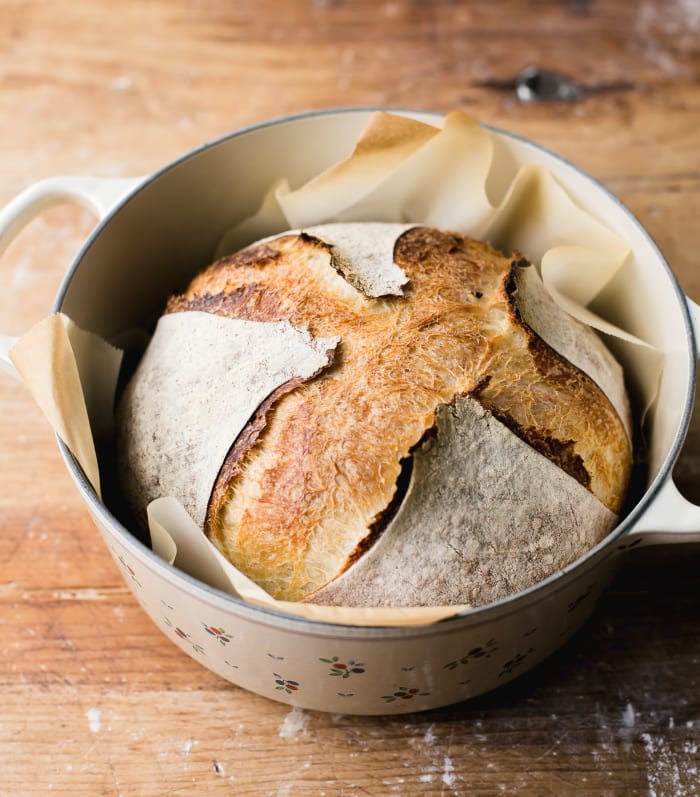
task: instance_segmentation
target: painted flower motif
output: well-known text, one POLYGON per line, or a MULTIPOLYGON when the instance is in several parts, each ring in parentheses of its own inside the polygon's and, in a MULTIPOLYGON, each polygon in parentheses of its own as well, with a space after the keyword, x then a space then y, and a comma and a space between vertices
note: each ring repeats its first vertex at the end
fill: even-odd
POLYGON ((502 669, 499 674, 499 678, 506 674, 510 674, 522 664, 530 654, 534 652, 535 648, 530 648, 524 653, 518 653, 516 654, 502 665, 502 669))
POLYGON ((220 642, 223 647, 232 640, 233 636, 225 631, 221 628, 215 626, 209 625, 202 623, 205 631, 216 638, 220 642))
POLYGON ((296 681, 284 678, 280 675, 276 673, 272 673, 275 679, 276 690, 284 691, 288 694, 292 694, 293 692, 298 691, 300 687, 300 683, 296 681))
POLYGON ((430 692, 423 692, 418 688, 409 688, 401 685, 395 692, 389 695, 383 695, 382 698, 387 704, 399 700, 410 700, 419 696, 426 696, 430 694, 430 692))
POLYGON ((143 587, 142 586, 136 575, 135 570, 127 563, 122 555, 118 555, 118 560, 123 566, 129 574, 133 582, 136 583, 139 587, 143 587))
POLYGON ((629 544, 620 544, 617 546, 618 550, 628 550, 642 543, 643 539, 642 537, 638 537, 632 540, 629 544))
POLYGON ((206 654, 202 645, 193 641, 192 636, 177 626, 166 616, 164 620, 165 625, 172 629, 174 634, 179 638, 189 643, 194 651, 199 654, 204 655, 206 654))
POLYGON ((470 660, 474 660, 482 658, 489 658, 498 648, 495 643, 495 639, 490 639, 482 646, 478 646, 471 649, 461 658, 451 661, 444 665, 444 669, 455 670, 458 666, 467 664, 470 660))
POLYGON ((569 613, 575 610, 591 593, 593 588, 590 585, 585 592, 581 594, 574 600, 569 603, 567 608, 569 613))
POLYGON ((346 679, 355 674, 363 674, 365 671, 365 666, 362 662, 357 662, 351 659, 345 663, 341 662, 338 656, 334 656, 331 658, 320 658, 319 660, 330 665, 329 675, 346 679))

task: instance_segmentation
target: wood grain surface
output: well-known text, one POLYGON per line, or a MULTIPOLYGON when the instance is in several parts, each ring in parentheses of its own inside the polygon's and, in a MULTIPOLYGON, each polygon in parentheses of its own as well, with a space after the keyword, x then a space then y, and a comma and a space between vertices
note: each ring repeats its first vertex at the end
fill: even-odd
MULTIPOLYGON (((181 653, 144 615, 122 580, 61 464, 51 431, 21 384, 0 377, 0 795, 402 795, 641 795, 675 797, 700 793, 700 550, 692 545, 633 551, 591 622, 551 660, 507 687, 468 703, 422 714, 383 719, 319 714, 276 704, 229 685, 181 653)), ((243 125, 310 109, 351 105, 463 110, 556 150, 596 176, 629 206, 657 241, 689 296, 700 302, 700 2, 696 0, 572 0, 486 1, 215 0, 75 1, 0 0, 0 206, 36 179, 59 174, 130 176, 149 173, 193 147, 243 125), (515 94, 515 76, 529 64, 551 69, 577 81, 580 96, 573 102, 521 102, 515 94)), ((0 260, 0 333, 17 335, 48 313, 64 272, 94 223, 85 210, 62 206, 47 211, 24 230, 0 260)), ((700 416, 695 417, 675 473, 683 493, 700 504, 700 416)))

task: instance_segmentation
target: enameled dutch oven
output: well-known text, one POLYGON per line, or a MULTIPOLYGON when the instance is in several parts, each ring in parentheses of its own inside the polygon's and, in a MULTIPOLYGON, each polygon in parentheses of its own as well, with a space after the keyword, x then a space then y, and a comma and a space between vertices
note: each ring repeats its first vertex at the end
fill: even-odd
MULTIPOLYGON (((626 266, 631 306, 630 323, 642 320, 647 341, 664 354, 657 408, 648 422, 649 470, 644 492, 617 528, 586 556, 534 587, 493 604, 430 625, 395 627, 346 626, 300 619, 244 603, 193 578, 163 561, 117 520, 100 501, 65 446, 59 442, 63 459, 125 580, 146 612, 170 639, 193 658, 236 685, 290 705, 338 713, 385 714, 430 709, 472 697, 510 681, 552 654, 587 620, 614 573, 622 552, 632 546, 700 540, 700 509, 681 497, 670 477, 688 426, 694 395, 700 309, 686 298, 658 249, 630 212, 594 180, 551 152, 507 132, 486 128, 494 142, 496 157, 544 165, 581 202, 629 242, 634 254, 626 266)), ((296 186, 346 156, 368 120, 371 110, 343 109, 289 117, 238 131, 193 151, 144 180, 55 177, 30 186, 0 213, 0 247, 4 247, 29 219, 51 203, 77 200, 102 218, 67 272, 54 306, 85 328, 111 341, 123 331, 148 324, 158 315, 166 295, 209 261, 222 234, 232 223, 254 213, 271 183, 283 176, 296 186)), ((0 366, 13 372, 8 353, 15 339, 0 337, 0 366)), ((433 125, 440 121, 434 114, 406 113, 433 125)))

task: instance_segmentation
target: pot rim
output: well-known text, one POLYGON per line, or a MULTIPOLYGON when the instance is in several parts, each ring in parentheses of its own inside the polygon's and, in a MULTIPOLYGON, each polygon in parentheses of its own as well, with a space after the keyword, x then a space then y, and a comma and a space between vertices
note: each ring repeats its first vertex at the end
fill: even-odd
MULTIPOLYGON (((139 555, 144 556, 158 569, 165 568, 174 579, 182 579, 190 586, 207 593, 218 601, 222 599, 255 614, 262 614, 268 621, 279 620, 298 627, 311 626, 318 630, 325 628, 344 631, 353 635, 392 631, 420 633, 431 628, 445 630, 447 625, 469 621, 484 621, 487 615, 515 608, 515 604, 536 599, 537 593, 549 591, 576 570, 580 570, 631 530, 658 495, 678 457, 690 423, 696 380, 698 349, 686 296, 665 257, 645 227, 622 201, 596 179, 563 156, 523 136, 490 124, 479 122, 482 127, 492 133, 514 140, 541 152, 568 166, 621 209, 639 230, 664 269, 676 295, 683 320, 688 345, 689 363, 689 381, 682 416, 674 439, 659 471, 640 499, 619 524, 598 544, 559 571, 525 589, 484 605, 458 613, 436 623, 412 626, 350 625, 300 617, 267 607, 258 606, 209 585, 164 561, 118 520, 100 500, 66 445, 58 438, 59 448, 65 464, 92 511, 100 516, 105 526, 119 533, 139 555)), ((121 208, 145 188, 172 169, 203 152, 243 135, 274 126, 303 119, 343 114, 381 111, 398 114, 443 117, 442 112, 414 108, 374 106, 345 106, 333 108, 312 110, 278 117, 243 127, 213 139, 184 153, 147 176, 117 203, 94 228, 86 239, 64 275, 51 312, 59 313, 74 275, 92 244, 121 208)))

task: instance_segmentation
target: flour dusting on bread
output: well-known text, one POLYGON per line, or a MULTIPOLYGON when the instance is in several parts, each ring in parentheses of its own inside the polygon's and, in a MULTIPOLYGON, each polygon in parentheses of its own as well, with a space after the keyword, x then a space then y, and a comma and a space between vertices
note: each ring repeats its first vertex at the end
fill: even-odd
MULTIPOLYGON (((182 335, 199 339, 194 319, 203 314, 257 324, 262 337, 283 323, 303 336, 306 345, 284 354, 295 361, 310 347, 318 356, 294 371, 277 371, 253 397, 241 383, 266 371, 278 341, 255 336, 237 351, 234 376, 219 361, 201 384, 188 372, 187 402, 202 404, 202 448, 218 440, 205 478, 189 478, 193 464, 180 452, 176 419, 161 429, 160 412, 171 415, 166 398, 145 398, 154 387, 138 372, 121 405, 123 451, 149 448, 148 437, 174 438, 166 447, 183 494, 171 493, 193 507, 203 531, 233 564, 276 598, 360 606, 480 605, 536 583, 585 553, 611 530, 623 505, 632 463, 628 407, 622 373, 594 332, 552 306, 533 265, 463 235, 426 226, 354 223, 326 225, 271 237, 219 260, 199 274, 182 294, 170 299, 163 321, 175 316, 182 335), (235 423, 209 410, 210 392, 236 415, 235 423), (136 423, 142 402, 153 402, 148 417, 136 423)), ((132 465, 139 455, 122 456, 125 491, 139 506, 163 486, 155 468, 149 474, 132 465)), ((160 342, 146 358, 157 369, 160 342)))

